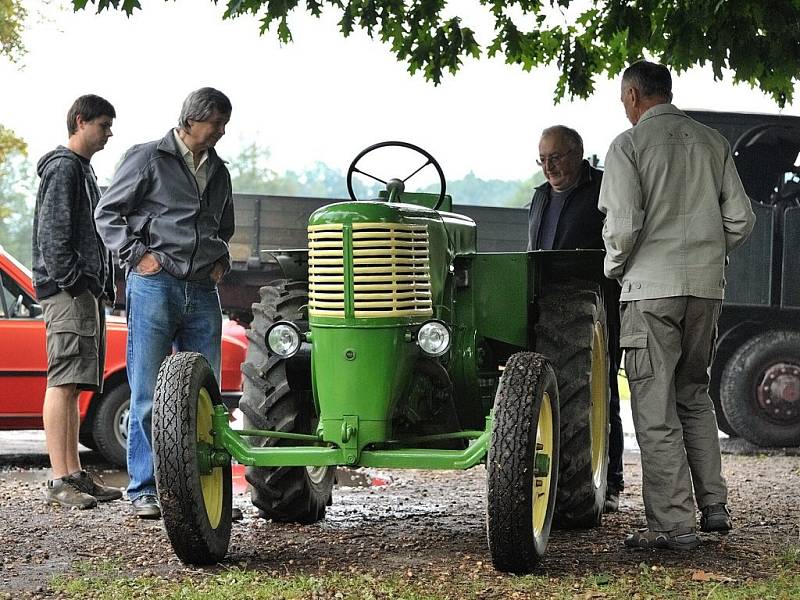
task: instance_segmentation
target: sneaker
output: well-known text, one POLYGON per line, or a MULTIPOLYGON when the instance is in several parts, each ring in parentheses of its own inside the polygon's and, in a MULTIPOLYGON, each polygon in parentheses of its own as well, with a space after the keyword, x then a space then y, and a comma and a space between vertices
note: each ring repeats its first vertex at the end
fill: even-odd
POLYGON ((607 491, 605 499, 603 513, 611 513, 618 512, 619 508, 619 491, 613 490, 609 488, 607 491))
POLYGON ((93 476, 83 470, 68 476, 74 486, 82 492, 94 497, 99 502, 105 502, 115 500, 122 498, 122 492, 120 489, 103 485, 102 482, 98 483, 93 476))
POLYGON ((68 508, 89 509, 97 506, 97 500, 92 496, 77 488, 68 475, 61 478, 53 480, 48 480, 46 486, 46 502, 51 505, 59 506, 68 508))
POLYGON ((700 529, 704 532, 716 532, 725 535, 732 529, 732 522, 730 516, 730 512, 725 503, 715 503, 701 509, 700 529))
POLYGON ((700 544, 699 538, 693 529, 678 530, 674 532, 668 532, 654 531, 644 528, 626 537, 624 541, 624 545, 629 548, 652 549, 667 549, 681 551, 686 551, 696 549, 700 544))
POLYGON ((157 519, 161 517, 161 510, 156 495, 146 494, 132 500, 132 509, 135 516, 144 519, 157 519))

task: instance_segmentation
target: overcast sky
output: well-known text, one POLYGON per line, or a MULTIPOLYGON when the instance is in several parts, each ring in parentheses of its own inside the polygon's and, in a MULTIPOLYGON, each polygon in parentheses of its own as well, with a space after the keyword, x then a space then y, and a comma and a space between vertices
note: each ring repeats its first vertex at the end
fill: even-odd
MULTIPOLYGON (((359 149, 384 139, 401 139, 423 146, 439 159, 448 179, 458 179, 471 170, 483 178, 522 179, 534 173, 540 129, 558 122, 577 128, 584 137, 587 153, 603 155, 612 137, 629 126, 619 100, 619 81, 598 81, 596 94, 588 101, 552 103, 557 74, 554 68, 526 73, 499 60, 468 61, 456 77, 448 75, 439 87, 407 73, 405 64, 397 63, 386 47, 358 32, 346 40, 338 32, 333 13, 321 20, 299 13, 290 22, 295 42, 282 47, 272 35, 260 38, 255 17, 221 21, 223 7, 204 0, 141 0, 144 8, 129 19, 117 12, 95 15, 91 10, 73 14, 64 1, 48 3, 24 2, 32 14, 25 40, 29 52, 21 67, 0 59, 0 121, 26 140, 33 160, 66 139, 65 113, 76 96, 94 92, 111 100, 117 111, 113 139, 92 161, 102 183, 107 181, 122 153, 132 144, 159 138, 176 122, 182 101, 189 91, 209 84, 230 96, 234 108, 227 134, 216 148, 224 158, 232 158, 241 146, 254 141, 271 149, 273 169, 302 169, 319 160, 343 172, 359 149)), ((768 97, 748 87, 713 82, 709 70, 695 70, 674 80, 675 103, 680 107, 777 113, 777 107, 768 97)), ((451 10, 464 9, 471 25, 477 0, 451 1, 451 10)), ((475 22, 483 46, 491 40, 480 31, 489 23, 475 22)), ((794 106, 784 109, 785 114, 800 114, 794 106)))

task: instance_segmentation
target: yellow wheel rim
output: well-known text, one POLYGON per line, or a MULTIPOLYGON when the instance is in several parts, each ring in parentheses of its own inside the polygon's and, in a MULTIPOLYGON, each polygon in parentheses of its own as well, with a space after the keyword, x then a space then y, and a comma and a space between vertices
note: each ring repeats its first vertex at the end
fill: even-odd
POLYGON ((534 455, 533 502, 533 509, 532 514, 534 537, 540 536, 545 525, 550 497, 551 485, 554 431, 553 426, 553 416, 550 395, 545 391, 540 407, 537 424, 536 441, 536 449, 534 455), (547 469, 540 471, 535 467, 542 462, 542 457, 546 459, 547 469))
POLYGON ((603 485, 604 467, 607 454, 607 433, 609 425, 608 404, 609 398, 608 367, 606 351, 606 341, 602 323, 598 321, 594 324, 591 364, 591 414, 592 464, 593 482, 596 489, 603 485))
MULTIPOLYGON (((223 499, 223 476, 222 467, 214 467, 209 475, 200 475, 200 481, 204 504, 211 528, 217 528, 221 520, 223 499)), ((198 396, 197 407, 197 441, 211 445, 213 441, 212 428, 213 403, 208 392, 205 388, 201 388, 198 396)))

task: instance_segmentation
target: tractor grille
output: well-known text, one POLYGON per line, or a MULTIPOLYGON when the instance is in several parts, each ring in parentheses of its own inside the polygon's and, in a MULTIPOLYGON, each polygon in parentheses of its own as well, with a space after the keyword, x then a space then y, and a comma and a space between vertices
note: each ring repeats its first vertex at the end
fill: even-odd
POLYGON ((343 229, 341 223, 332 225, 310 226, 308 231, 309 241, 309 314, 324 316, 345 317, 344 299, 343 229))
POLYGON ((352 281, 346 281, 344 244, 345 238, 342 224, 309 226, 309 309, 311 315, 339 317, 346 317, 346 292, 352 290, 352 316, 362 318, 413 316, 429 316, 433 314, 429 266, 428 235, 426 226, 394 223, 353 223, 352 228, 352 281))
POLYGON ((410 316, 432 316, 432 300, 429 267, 427 226, 390 223, 380 223, 370 224, 354 223, 352 227, 354 317, 410 316))

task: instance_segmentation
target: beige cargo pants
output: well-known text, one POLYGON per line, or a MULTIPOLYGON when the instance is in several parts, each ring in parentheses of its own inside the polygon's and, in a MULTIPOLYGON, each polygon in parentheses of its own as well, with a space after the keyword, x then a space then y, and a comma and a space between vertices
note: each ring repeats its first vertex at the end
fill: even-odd
POLYGON ((721 458, 715 414, 708 392, 709 372, 721 301, 694 297, 668 298, 622 302, 621 346, 625 351, 625 367, 631 391, 632 414, 641 455, 643 478, 643 497, 648 527, 652 530, 669 532, 678 529, 695 527, 696 512, 692 489, 699 509, 711 504, 727 501, 727 487, 721 471, 721 458))

